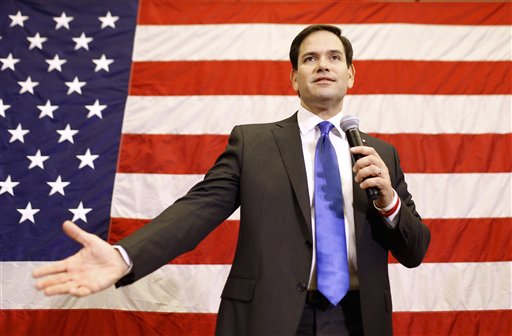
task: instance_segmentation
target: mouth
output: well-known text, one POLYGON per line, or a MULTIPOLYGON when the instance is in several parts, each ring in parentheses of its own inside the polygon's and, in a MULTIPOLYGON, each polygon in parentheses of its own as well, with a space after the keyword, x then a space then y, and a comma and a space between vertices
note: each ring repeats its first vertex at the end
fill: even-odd
POLYGON ((314 83, 330 83, 335 82, 335 80, 329 77, 319 77, 313 80, 314 83))

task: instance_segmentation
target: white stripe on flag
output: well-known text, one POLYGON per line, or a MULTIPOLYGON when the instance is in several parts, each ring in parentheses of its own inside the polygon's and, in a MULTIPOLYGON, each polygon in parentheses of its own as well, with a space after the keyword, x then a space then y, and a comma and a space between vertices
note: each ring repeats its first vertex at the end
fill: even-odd
MULTIPOLYGON (((512 97, 508 95, 380 95, 347 95, 344 104, 344 113, 359 116, 361 129, 367 132, 437 134, 446 133, 465 134, 508 133, 512 131, 511 111, 512 107, 512 97)), ((288 117, 296 111, 299 105, 299 99, 293 96, 254 96, 221 95, 217 96, 132 96, 128 98, 123 126, 123 133, 138 134, 229 134, 233 126, 240 124, 273 122, 288 117)))
POLYGON ((423 218, 441 218, 445 219, 452 218, 503 218, 512 217, 512 173, 465 173, 461 174, 406 174, 406 180, 409 186, 409 192, 413 195, 418 211, 423 218))
POLYGON ((511 298, 511 274, 512 268, 510 262, 481 262, 479 263, 425 263, 414 269, 408 269, 398 264, 389 265, 392 296, 393 296, 393 311, 447 311, 512 309, 511 298))
MULTIPOLYGON (((204 178, 204 175, 192 174, 132 174, 118 173, 115 180, 111 213, 111 217, 122 218, 151 219, 155 217, 179 198, 185 195, 191 187, 204 178)), ((238 220, 240 217, 238 209, 229 219, 238 220)))
POLYGON ((1 262, 0 266, 2 270, 1 274, 2 292, 1 309, 110 309, 144 311, 173 312, 192 312, 217 313, 220 300, 220 293, 226 281, 231 265, 166 265, 135 283, 129 286, 118 288, 112 287, 102 292, 82 298, 77 298, 69 296, 56 296, 48 297, 35 289, 35 281, 31 276, 33 269, 47 263, 43 262, 1 262), (19 284, 21 283, 25 284, 20 292, 19 284))
MULTIPOLYGON (((354 58, 358 60, 424 60, 447 61, 507 61, 511 59, 512 52, 510 46, 512 34, 509 26, 456 26, 416 24, 347 24, 338 25, 353 44, 355 52, 354 58)), ((288 60, 289 44, 298 32, 307 25, 281 24, 212 24, 210 25, 171 25, 167 26, 151 25, 139 25, 136 30, 133 61, 220 60, 288 60)))
MULTIPOLYGON (((465 173, 461 174, 406 174, 406 180, 409 185, 409 190, 414 197, 419 212, 423 218, 471 218, 512 217, 511 202, 511 173, 465 173), (478 202, 474 201, 478 194, 478 202)), ((185 175, 147 174, 131 174, 119 173, 116 177, 113 196, 112 217, 127 218, 149 219, 153 218, 180 197, 184 195, 193 185, 202 179, 204 175, 190 174, 185 175)), ((230 219, 238 219, 240 215, 235 215, 230 219)))
MULTIPOLYGON (((150 275, 127 287, 116 289, 112 287, 104 292, 80 299, 65 296, 47 297, 35 290, 34 281, 31 277, 32 270, 43 262, 1 262, 1 277, 3 292, 0 309, 109 309, 168 312, 191 312, 216 313, 220 302, 220 295, 230 269, 230 265, 166 265, 150 275), (19 290, 19 283, 32 284, 23 288, 23 292, 19 290)), ((407 269, 398 264, 389 265, 394 311, 418 311, 485 310, 511 309, 510 293, 511 283, 511 262, 483 262, 479 263, 428 263, 414 269, 407 269)))

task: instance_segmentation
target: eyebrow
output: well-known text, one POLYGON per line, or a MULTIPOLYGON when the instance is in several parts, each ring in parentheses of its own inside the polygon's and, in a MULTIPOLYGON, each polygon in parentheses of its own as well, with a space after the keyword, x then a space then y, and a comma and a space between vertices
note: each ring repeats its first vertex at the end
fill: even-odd
MULTIPOLYGON (((332 49, 334 50, 327 50, 327 53, 334 54, 345 54, 342 50, 336 49, 332 49)), ((319 52, 314 51, 310 51, 303 54, 302 57, 313 55, 315 55, 319 53, 319 52)))

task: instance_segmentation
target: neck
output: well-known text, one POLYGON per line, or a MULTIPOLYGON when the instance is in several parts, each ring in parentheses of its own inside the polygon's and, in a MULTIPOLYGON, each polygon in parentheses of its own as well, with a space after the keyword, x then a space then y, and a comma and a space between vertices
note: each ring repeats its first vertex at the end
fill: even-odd
POLYGON ((341 106, 311 106, 306 104, 302 101, 301 100, 301 105, 306 109, 324 120, 328 120, 342 112, 342 103, 340 104, 341 106))

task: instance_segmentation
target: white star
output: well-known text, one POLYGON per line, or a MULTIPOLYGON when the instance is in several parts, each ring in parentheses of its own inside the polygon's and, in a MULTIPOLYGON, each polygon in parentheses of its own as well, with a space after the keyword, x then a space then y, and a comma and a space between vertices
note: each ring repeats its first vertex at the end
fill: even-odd
POLYGON ((27 80, 23 82, 24 81, 20 81, 16 82, 21 86, 19 94, 24 94, 22 93, 28 92, 32 94, 33 96, 34 92, 34 87, 38 86, 39 84, 39 82, 33 82, 30 76, 28 76, 27 80))
POLYGON ((5 118, 6 114, 5 116, 5 111, 11 107, 11 105, 7 105, 3 103, 3 99, 0 99, 0 116, 4 117, 5 118))
POLYGON ((109 72, 109 65, 115 61, 112 59, 107 59, 104 53, 99 59, 93 59, 92 62, 96 64, 95 71, 96 72, 103 69, 109 72))
POLYGON ((21 60, 14 58, 13 59, 12 53, 8 53, 10 54, 5 58, 0 58, 0 62, 2 62, 2 66, 0 70, 3 71, 9 68, 10 69, 14 71, 15 71, 15 64, 19 62, 21 60))
POLYGON ((51 117, 49 118, 53 119, 53 112, 59 108, 59 106, 55 105, 51 105, 50 99, 49 101, 48 99, 45 105, 39 105, 37 106, 38 108, 41 112, 39 116, 39 120, 40 119, 46 116, 51 117))
POLYGON ((31 156, 27 156, 27 157, 31 162, 28 168, 29 169, 31 169, 35 167, 39 167, 44 170, 44 162, 50 158, 49 156, 45 156, 41 155, 41 150, 38 150, 35 155, 31 156))
POLYGON ((70 29, 69 24, 74 18, 75 17, 68 17, 65 12, 62 12, 61 16, 59 17, 53 17, 53 20, 57 22, 56 23, 55 29, 58 30, 62 27, 63 27, 69 30, 70 29))
POLYGON ((74 80, 71 82, 65 82, 65 85, 68 86, 68 90, 67 95, 69 95, 74 92, 75 92, 81 95, 82 93, 81 88, 86 85, 86 82, 80 82, 78 78, 78 77, 75 76, 74 80))
POLYGON ((5 181, 0 181, 0 195, 6 192, 10 193, 13 197, 14 196, 14 192, 13 190, 19 183, 20 182, 15 182, 11 180, 11 176, 9 174, 5 181))
POLYGON ((17 211, 21 213, 22 216, 21 217, 19 223, 21 223, 26 220, 30 220, 31 222, 35 224, 34 215, 40 211, 40 209, 32 209, 31 203, 29 201, 25 209, 17 209, 17 211))
POLYGON ((100 105, 99 101, 97 98, 95 102, 93 105, 87 105, 85 106, 89 111, 87 118, 90 118, 95 115, 102 119, 102 111, 108 106, 106 105, 100 105))
POLYGON ((31 50, 36 47, 42 50, 43 48, 42 44, 47 41, 47 38, 45 37, 41 37, 38 31, 33 37, 27 37, 27 41, 28 39, 30 42, 29 50, 31 50))
POLYGON ((19 10, 18 11, 16 14, 17 15, 9 15, 9 17, 11 20, 10 28, 11 27, 13 27, 17 25, 24 27, 24 21, 29 19, 29 17, 27 16, 23 16, 19 10))
POLYGON ((93 38, 91 37, 87 37, 84 32, 78 37, 72 38, 72 39, 76 44, 74 50, 79 50, 77 49, 83 48, 87 50, 89 50, 89 48, 88 44, 93 41, 93 38))
POLYGON ((82 203, 81 201, 77 208, 73 209, 70 209, 68 210, 74 214, 72 221, 74 222, 79 219, 81 219, 85 222, 87 223, 86 214, 93 210, 91 209, 93 208, 84 208, 82 203))
POLYGON ((68 61, 64 59, 60 59, 58 55, 56 54, 53 59, 46 59, 46 61, 49 65, 48 70, 46 71, 50 72, 53 70, 57 70, 60 72, 62 72, 62 70, 61 66, 67 62, 68 61))
POLYGON ((98 19, 102 22, 101 27, 102 30, 108 26, 113 28, 117 28, 115 26, 115 22, 119 20, 119 16, 112 16, 111 12, 109 10, 106 15, 102 17, 98 17, 98 19))
POLYGON ((60 175, 59 175, 55 182, 47 182, 48 185, 52 188, 49 194, 50 195, 52 195, 57 192, 64 196, 65 195, 64 188, 68 186, 71 183, 69 182, 63 182, 60 175))
POLYGON ((57 134, 58 132, 60 135, 60 137, 58 143, 60 143, 66 140, 67 140, 72 143, 74 143, 73 138, 73 136, 77 134, 80 131, 76 130, 73 130, 71 129, 69 124, 67 124, 66 128, 61 130, 57 130, 57 134))
POLYGON ((79 169, 81 169, 86 166, 88 166, 94 169, 95 169, 94 162, 99 156, 100 155, 92 155, 89 148, 88 148, 84 155, 77 155, 77 157, 81 162, 79 166, 79 169))
POLYGON ((22 129, 21 123, 20 125, 19 123, 16 129, 9 129, 8 132, 10 132, 12 135, 9 141, 9 143, 11 143, 17 140, 18 140, 23 143, 24 143, 24 137, 28 132, 29 134, 29 130, 26 130, 22 129))

